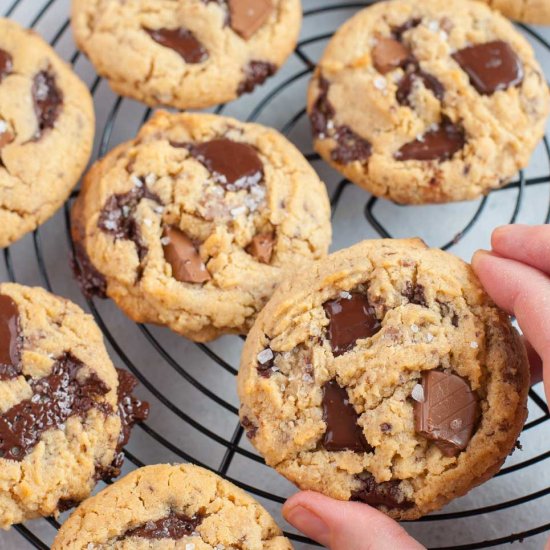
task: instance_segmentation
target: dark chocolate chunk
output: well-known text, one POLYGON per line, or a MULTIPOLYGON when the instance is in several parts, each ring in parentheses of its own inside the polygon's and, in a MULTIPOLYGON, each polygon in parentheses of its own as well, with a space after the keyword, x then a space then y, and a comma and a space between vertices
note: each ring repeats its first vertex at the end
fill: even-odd
POLYGON ((0 83, 4 77, 8 76, 12 71, 13 67, 13 61, 12 57, 10 53, 0 48, 0 83))
POLYGON ((263 164, 256 149, 251 145, 234 141, 224 138, 220 138, 206 142, 189 146, 189 150, 192 156, 200 162, 213 174, 215 181, 230 191, 249 188, 260 183, 264 177, 264 171, 263 164))
POLYGON ((399 83, 396 95, 397 101, 402 105, 411 106, 410 102, 410 98, 415 82, 419 81, 423 83, 424 87, 432 92, 437 99, 441 101, 444 97, 445 89, 438 79, 429 74, 419 70, 407 73, 399 83))
POLYGON ((247 40, 260 29, 269 18, 273 10, 273 5, 271 0, 228 0, 230 16, 230 24, 232 29, 243 38, 247 40))
POLYGON ((461 67, 468 74, 471 83, 481 95, 489 95, 501 90, 505 90, 510 87, 517 86, 523 81, 524 71, 522 62, 508 43, 503 41, 494 41, 470 46, 456 52, 453 57, 461 67))
POLYGON ((274 233, 263 233, 257 235, 253 238, 251 243, 247 246, 246 251, 261 263, 269 264, 271 261, 275 240, 274 233))
POLYGON ((44 432, 54 429, 58 429, 72 416, 84 417, 93 408, 103 409, 104 403, 98 403, 97 398, 110 392, 107 386, 93 371, 84 380, 76 376, 85 365, 68 351, 56 360, 49 375, 37 380, 29 380, 33 395, 30 399, 21 401, 0 416, 0 457, 20 461, 35 447, 44 432))
POLYGON ((277 66, 270 62, 254 60, 249 62, 247 66, 243 69, 244 77, 238 86, 237 93, 239 96, 244 94, 253 92, 256 86, 263 84, 269 77, 275 74, 277 70, 277 66))
POLYGON ((19 311, 17 305, 13 299, 6 295, 0 295, 0 380, 6 380, 15 378, 21 374, 21 349, 23 342, 23 338, 21 334, 19 311))
POLYGON ((269 347, 258 356, 257 370, 260 377, 266 378, 270 378, 273 372, 274 362, 277 352, 273 352, 269 347), (261 356, 266 353, 266 358, 261 356), (271 354, 268 353, 271 352, 271 354))
POLYGON ((186 63, 195 64, 201 63, 205 61, 209 58, 208 52, 201 42, 196 38, 192 32, 185 28, 167 29, 169 28, 154 29, 144 28, 145 32, 156 42, 165 47, 172 49, 182 57, 186 63))
POLYGON ((427 161, 445 161, 451 159, 458 151, 462 150, 466 142, 464 131, 460 126, 456 125, 446 117, 442 122, 434 129, 427 132, 422 136, 413 141, 402 146, 400 150, 395 154, 395 158, 400 161, 414 160, 427 161))
POLYGON ((424 401, 415 401, 414 409, 415 417, 415 430, 424 437, 435 442, 445 456, 456 456, 466 448, 473 434, 475 426, 480 414, 480 409, 477 397, 470 387, 467 381, 459 376, 438 370, 432 370, 422 372, 422 385, 424 397, 424 401))
POLYGON ((80 502, 80 501, 72 499, 68 499, 62 498, 64 499, 59 499, 59 500, 57 504, 57 510, 61 513, 65 512, 77 506, 80 502))
POLYGON ((35 135, 35 139, 39 139, 43 132, 54 127, 56 121, 60 113, 63 102, 63 94, 57 86, 54 75, 47 71, 41 71, 35 75, 33 82, 32 93, 35 113, 38 121, 38 129, 35 135))
POLYGON ((350 500, 363 502, 377 508, 384 507, 388 509, 407 509, 413 507, 414 503, 407 500, 400 487, 400 481, 396 480, 379 483, 376 482, 374 477, 370 474, 362 474, 360 477, 362 487, 353 493, 350 500))
POLYGON ((408 299, 409 302, 424 307, 428 307, 428 305, 425 296, 425 291, 423 285, 418 284, 414 284, 410 281, 406 281, 405 288, 402 293, 403 296, 408 299))
POLYGON ((320 137, 325 137, 328 129, 328 123, 335 117, 335 110, 328 98, 328 94, 330 85, 327 79, 320 76, 318 82, 319 94, 314 104, 310 115, 310 119, 314 135, 320 137))
POLYGON ((172 226, 167 226, 164 231, 164 238, 168 240, 167 244, 163 244, 163 248, 165 260, 171 265, 173 278, 181 282, 196 283, 203 283, 212 279, 194 243, 187 235, 177 228, 172 226))
POLYGON ((246 435, 249 439, 253 439, 257 433, 258 429, 258 428, 248 417, 244 416, 241 421, 241 426, 245 429, 246 433, 246 435))
POLYGON ((323 307, 329 320, 328 336, 334 356, 339 356, 353 348, 357 340, 372 337, 381 329, 381 323, 377 318, 374 310, 371 306, 366 295, 354 292, 347 298, 338 298, 324 303, 323 307))
POLYGON ((204 516, 198 515, 191 517, 172 511, 168 516, 155 520, 149 521, 144 524, 129 530, 121 538, 138 537, 148 539, 169 539, 178 540, 184 537, 191 537, 202 521, 204 516))
POLYGON ((420 18, 413 18, 408 20, 403 24, 397 27, 393 28, 392 32, 394 37, 398 40, 402 40, 403 34, 408 31, 420 25, 422 21, 420 18))
POLYGON ((361 427, 357 424, 358 416, 353 406, 349 401, 347 391, 338 385, 337 381, 333 379, 323 385, 323 398, 322 402, 323 414, 323 419, 326 424, 326 431, 324 435, 322 444, 325 449, 329 451, 339 451, 350 450, 356 452, 371 452, 372 448, 368 443, 365 438, 361 427))
POLYGON ((413 58, 409 49, 396 39, 383 37, 378 40, 372 51, 373 63, 375 67, 382 75, 392 71, 397 68, 406 66, 413 58))

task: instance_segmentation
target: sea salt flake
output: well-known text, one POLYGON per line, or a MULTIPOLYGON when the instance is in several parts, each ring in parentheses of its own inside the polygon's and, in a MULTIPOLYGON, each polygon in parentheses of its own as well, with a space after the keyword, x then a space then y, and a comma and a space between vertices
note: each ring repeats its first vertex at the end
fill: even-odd
POLYGON ((134 175, 132 175, 130 179, 131 179, 132 184, 136 187, 141 188, 143 185, 143 183, 141 179, 134 175))
POLYGON ((352 296, 349 292, 345 291, 341 291, 343 292, 340 292, 340 297, 344 299, 351 300, 352 296))
POLYGON ((433 32, 436 32, 440 30, 440 26, 438 21, 434 20, 432 20, 428 22, 428 29, 433 32))
POLYGON ((463 423, 462 419, 458 418, 459 419, 454 419, 450 422, 450 426, 452 430, 457 431, 461 429, 463 424, 463 423))
POLYGON ((417 333, 419 332, 419 328, 416 324, 412 324, 410 328, 413 333, 417 333))
POLYGON ((411 397, 416 401, 421 403, 425 401, 424 390, 421 384, 416 384, 413 388, 411 393, 411 397))
POLYGON ((433 341, 434 340, 434 336, 430 333, 427 333, 426 336, 426 342, 429 343, 433 341))
POLYGON ((157 180, 157 178, 156 174, 152 173, 150 173, 145 177, 145 181, 146 185, 150 186, 154 184, 157 180))
POLYGON ((374 81, 374 85, 376 89, 381 90, 382 90, 386 89, 387 85, 386 81, 385 79, 381 77, 377 77, 374 81))
POLYGON ((151 219, 147 218, 146 217, 143 221, 144 225, 148 227, 152 227, 153 223, 151 219))
POLYGON ((257 359, 259 363, 263 365, 267 363, 274 358, 274 356, 273 352, 270 348, 266 348, 257 355, 257 359))
POLYGON ((158 214, 162 214, 164 211, 164 207, 162 206, 157 206, 154 208, 154 212, 158 214))
POLYGON ((314 381, 313 377, 309 374, 308 373, 304 373, 302 377, 302 380, 307 383, 310 383, 314 381))
POLYGON ((470 347, 473 349, 477 349, 479 346, 477 342, 473 341, 471 342, 470 343, 470 347))
POLYGON ((167 246, 171 242, 169 237, 164 237, 160 239, 160 241, 163 246, 167 246))
POLYGON ((0 133, 3 133, 7 131, 8 127, 7 123, 5 121, 1 120, 0 121, 0 133))
POLYGON ((116 222, 112 220, 107 219, 103 222, 103 226, 108 230, 109 230, 113 231, 117 229, 117 224, 116 222))
POLYGON ((230 213, 233 218, 236 218, 244 214, 246 214, 247 210, 246 206, 242 205, 231 209, 230 213))

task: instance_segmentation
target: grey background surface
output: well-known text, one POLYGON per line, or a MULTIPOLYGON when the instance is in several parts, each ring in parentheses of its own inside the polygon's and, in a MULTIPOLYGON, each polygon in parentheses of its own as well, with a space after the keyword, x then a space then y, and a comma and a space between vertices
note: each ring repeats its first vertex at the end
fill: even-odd
MULTIPOLYGON (((230 409, 238 406, 233 375, 221 367, 196 345, 160 328, 150 327, 147 333, 124 317, 110 301, 95 303, 110 337, 109 350, 117 366, 124 367, 126 360, 132 363, 145 381, 138 392, 152 403, 152 412, 146 429, 137 428, 127 449, 143 463, 177 462, 188 456, 214 469, 220 469, 226 448, 190 425, 194 421, 223 440, 231 440, 237 428, 237 417, 230 409), (224 401, 228 407, 222 406, 189 383, 190 377, 224 401), (152 337, 170 356, 162 356, 153 344, 152 337), (159 437, 173 444, 172 448, 160 442, 159 437), (177 371, 184 368, 187 379, 177 371)), ((448 506, 444 512, 473 510, 496 505, 540 493, 539 498, 494 512, 452 520, 415 522, 406 525, 407 530, 428 547, 448 547, 498 538, 537 527, 550 522, 550 496, 544 495, 550 486, 550 459, 494 479, 448 506)), ((29 235, 8 250, 16 280, 25 284, 46 286, 88 308, 70 274, 68 242, 64 214, 62 210, 34 235, 29 235)), ((247 96, 224 108, 224 113, 244 119, 257 115, 258 121, 281 129, 302 110, 309 74, 303 60, 294 54, 277 76, 251 96, 247 96), (260 112, 254 110, 273 90, 277 91, 260 112)), ((377 201, 372 212, 393 236, 420 236, 433 246, 440 246, 461 231, 479 207, 480 201, 440 206, 401 207, 385 201, 377 201)), ((95 72, 83 55, 77 55, 67 20, 71 0, 20 0, 11 17, 26 26, 36 23, 36 29, 48 40, 55 40, 55 47, 64 59, 75 61, 75 69, 92 88, 96 80, 95 72)), ((108 148, 134 135, 147 113, 144 106, 126 99, 119 101, 102 80, 95 87, 97 126, 96 152, 107 120, 114 120, 108 148)), ((365 238, 378 238, 377 232, 363 214, 370 195, 349 184, 344 190, 334 216, 333 251, 365 238)), ((516 207, 517 189, 495 192, 488 199, 483 213, 466 236, 451 251, 469 261, 475 248, 488 247, 492 228, 510 220, 516 207)), ((337 0, 304 0, 304 9, 334 6, 330 11, 305 17, 301 40, 318 37, 301 49, 314 62, 327 44, 324 36, 333 31, 359 8, 337 0)), ((275 472, 243 455, 238 449, 226 474, 251 486, 284 497, 296 490, 275 472)), ((550 185, 544 183, 526 187, 517 220, 524 223, 543 223, 550 203, 550 185)), ((550 450, 550 421, 527 430, 521 437, 522 449, 509 458, 507 466, 524 462, 550 450)), ((236 337, 225 337, 209 345, 208 349, 236 368, 242 342, 236 337)), ((308 122, 301 116, 288 136, 305 153, 312 152, 308 122)), ((550 171, 549 160, 541 145, 527 171, 527 177, 547 176, 550 171)), ((0 549, 26 549, 31 547, 13 530, 0 534, 0 549)), ((28 523, 27 527, 49 545, 56 532, 51 525, 41 520, 28 523)), ((320 161, 313 163, 333 194, 342 178, 320 161)), ((547 72, 550 76, 550 49, 529 35, 547 72)), ((546 535, 540 535, 505 547, 543 548, 546 535)), ((259 498, 281 523, 278 504, 269 499, 259 498)), ((0 254, 0 280, 10 279, 5 258, 0 254)), ((14 5, 14 0, 0 0, 0 15, 14 5)), ((541 410, 530 401, 530 421, 540 416, 541 410)), ((254 452, 245 437, 239 441, 239 448, 254 452)), ((550 39, 550 30, 537 29, 545 38, 550 39)), ((136 466, 126 460, 125 471, 136 466)), ((297 544, 301 550, 315 547, 297 544)), ((534 389, 543 396, 541 385, 534 389)))

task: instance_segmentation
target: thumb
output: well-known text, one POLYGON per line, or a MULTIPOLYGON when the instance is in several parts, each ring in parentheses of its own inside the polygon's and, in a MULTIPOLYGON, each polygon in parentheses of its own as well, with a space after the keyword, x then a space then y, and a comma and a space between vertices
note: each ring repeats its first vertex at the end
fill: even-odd
POLYGON ((285 504, 283 508, 283 514, 286 520, 309 537, 332 550, 386 550, 390 548, 397 548, 401 550, 421 550, 425 548, 407 534, 405 530, 396 522, 377 510, 365 504, 354 502, 345 502, 332 499, 317 493, 306 491, 292 496, 285 504))

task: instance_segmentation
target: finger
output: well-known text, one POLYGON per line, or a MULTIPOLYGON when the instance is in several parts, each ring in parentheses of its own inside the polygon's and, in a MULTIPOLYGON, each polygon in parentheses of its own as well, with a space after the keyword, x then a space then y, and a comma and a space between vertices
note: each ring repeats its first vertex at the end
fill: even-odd
POLYGON ((537 226, 517 225, 508 225, 496 229, 493 233, 491 243, 494 252, 500 256, 515 260, 529 265, 550 275, 550 225, 537 226))
POLYGON ((396 522, 377 510, 365 504, 350 502, 337 501, 317 493, 307 491, 296 494, 287 501, 283 508, 283 515, 289 522, 309 537, 332 550, 385 550, 392 548, 403 550, 421 550, 425 548, 407 534, 405 530, 396 522))

